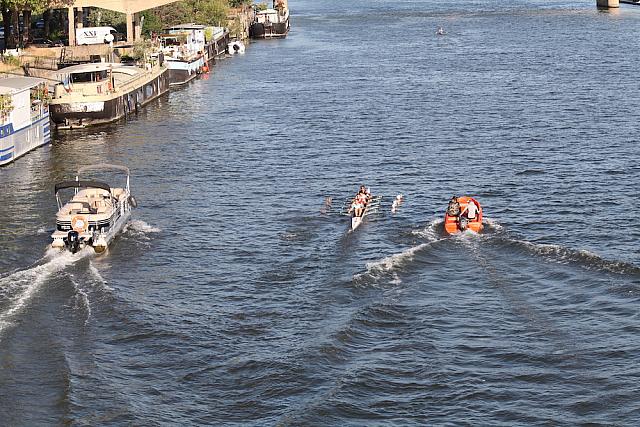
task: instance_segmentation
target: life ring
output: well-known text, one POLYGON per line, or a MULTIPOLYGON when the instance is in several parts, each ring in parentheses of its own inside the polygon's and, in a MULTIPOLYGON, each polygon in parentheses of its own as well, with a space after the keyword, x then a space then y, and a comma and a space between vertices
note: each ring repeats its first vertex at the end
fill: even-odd
POLYGON ((73 230, 79 233, 82 232, 86 231, 88 224, 86 218, 82 215, 77 215, 73 217, 72 216, 71 225, 73 230))

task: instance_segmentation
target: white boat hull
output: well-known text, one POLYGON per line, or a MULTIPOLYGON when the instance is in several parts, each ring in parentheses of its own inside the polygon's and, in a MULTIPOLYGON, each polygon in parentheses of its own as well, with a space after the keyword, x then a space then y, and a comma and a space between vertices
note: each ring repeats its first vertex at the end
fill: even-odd
POLYGON ((356 230, 361 224, 363 219, 364 218, 360 217, 353 216, 351 219, 351 228, 352 230, 356 230))
MULTIPOLYGON (((79 233, 80 243, 79 248, 80 250, 90 245, 97 253, 101 253, 105 251, 108 246, 118 234, 122 231, 129 220, 131 213, 128 209, 125 213, 119 217, 108 231, 104 232, 95 233, 91 231, 83 232, 79 233)), ((64 249, 69 246, 64 242, 68 235, 68 232, 62 231, 57 231, 52 235, 53 241, 51 244, 52 248, 64 249)))

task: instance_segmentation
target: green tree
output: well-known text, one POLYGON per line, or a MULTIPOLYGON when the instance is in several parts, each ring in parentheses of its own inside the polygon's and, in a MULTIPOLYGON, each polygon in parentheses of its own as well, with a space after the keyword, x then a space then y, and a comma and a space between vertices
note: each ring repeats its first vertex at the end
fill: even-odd
MULTIPOLYGON (((45 11, 51 4, 51 0, 0 0, 0 6, 2 9, 2 17, 5 35, 5 44, 7 48, 14 48, 21 44, 24 45, 28 41, 31 17, 32 13, 39 14, 45 11), (23 19, 23 30, 20 35, 19 20, 20 13, 22 13, 23 19)), ((72 3, 73 0, 63 0, 56 3, 57 7, 64 6, 72 3)))
POLYGON ((143 33, 148 34, 151 32, 160 32, 164 29, 174 25, 192 22, 207 25, 222 25, 226 20, 229 8, 229 0, 183 0, 183 1, 163 6, 143 12, 145 19, 143 29, 143 33))
POLYGON ((87 19, 90 26, 111 26, 117 29, 118 31, 123 33, 126 32, 126 15, 122 13, 105 9, 97 8, 92 8, 87 19))
POLYGON ((232 7, 240 7, 246 5, 251 5, 253 4, 253 0, 229 0, 229 5, 232 7))

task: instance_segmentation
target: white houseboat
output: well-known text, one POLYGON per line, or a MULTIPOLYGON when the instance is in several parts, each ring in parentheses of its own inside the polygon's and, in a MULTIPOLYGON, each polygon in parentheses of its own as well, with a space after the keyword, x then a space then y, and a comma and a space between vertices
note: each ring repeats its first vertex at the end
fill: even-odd
POLYGON ((119 63, 93 63, 76 65, 61 69, 58 76, 61 83, 55 86, 53 97, 49 105, 52 120, 59 129, 71 129, 112 122, 140 109, 149 102, 167 92, 169 87, 168 83, 167 68, 160 62, 153 64, 146 64, 145 68, 124 65, 119 63))
POLYGON ((197 76, 207 65, 207 60, 205 56, 205 25, 186 24, 172 27, 166 30, 165 34, 159 36, 169 75, 169 85, 180 85, 188 82, 197 76))
POLYGON ((286 37, 290 28, 288 2, 285 0, 273 0, 273 8, 269 8, 255 11, 255 18, 249 29, 250 38, 281 38, 286 37))
POLYGON ((28 152, 50 142, 50 134, 49 111, 47 103, 48 93, 44 80, 30 77, 11 77, 0 80, 0 166, 9 163, 28 152))

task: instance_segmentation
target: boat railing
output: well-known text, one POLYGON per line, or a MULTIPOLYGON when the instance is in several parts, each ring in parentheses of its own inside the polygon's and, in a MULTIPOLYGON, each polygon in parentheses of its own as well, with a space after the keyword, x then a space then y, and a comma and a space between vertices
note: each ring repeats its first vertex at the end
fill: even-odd
POLYGON ((137 86, 140 81, 147 80, 149 77, 149 73, 153 71, 155 68, 159 68, 158 66, 154 67, 150 64, 146 64, 144 68, 140 74, 135 75, 128 79, 120 81, 116 81, 115 92, 117 92, 122 89, 127 88, 131 86, 137 86))
POLYGON ((105 95, 113 92, 126 91, 134 87, 138 86, 140 82, 149 78, 149 73, 155 68, 150 64, 146 64, 145 68, 140 70, 140 72, 128 78, 116 80, 113 89, 108 78, 98 82, 94 82, 62 84, 57 85, 55 88, 54 98, 62 98, 68 96, 94 96, 105 95))
POLYGON ((33 101, 31 108, 31 119, 32 123, 37 121, 45 117, 49 114, 49 107, 45 104, 38 100, 37 102, 33 101))

